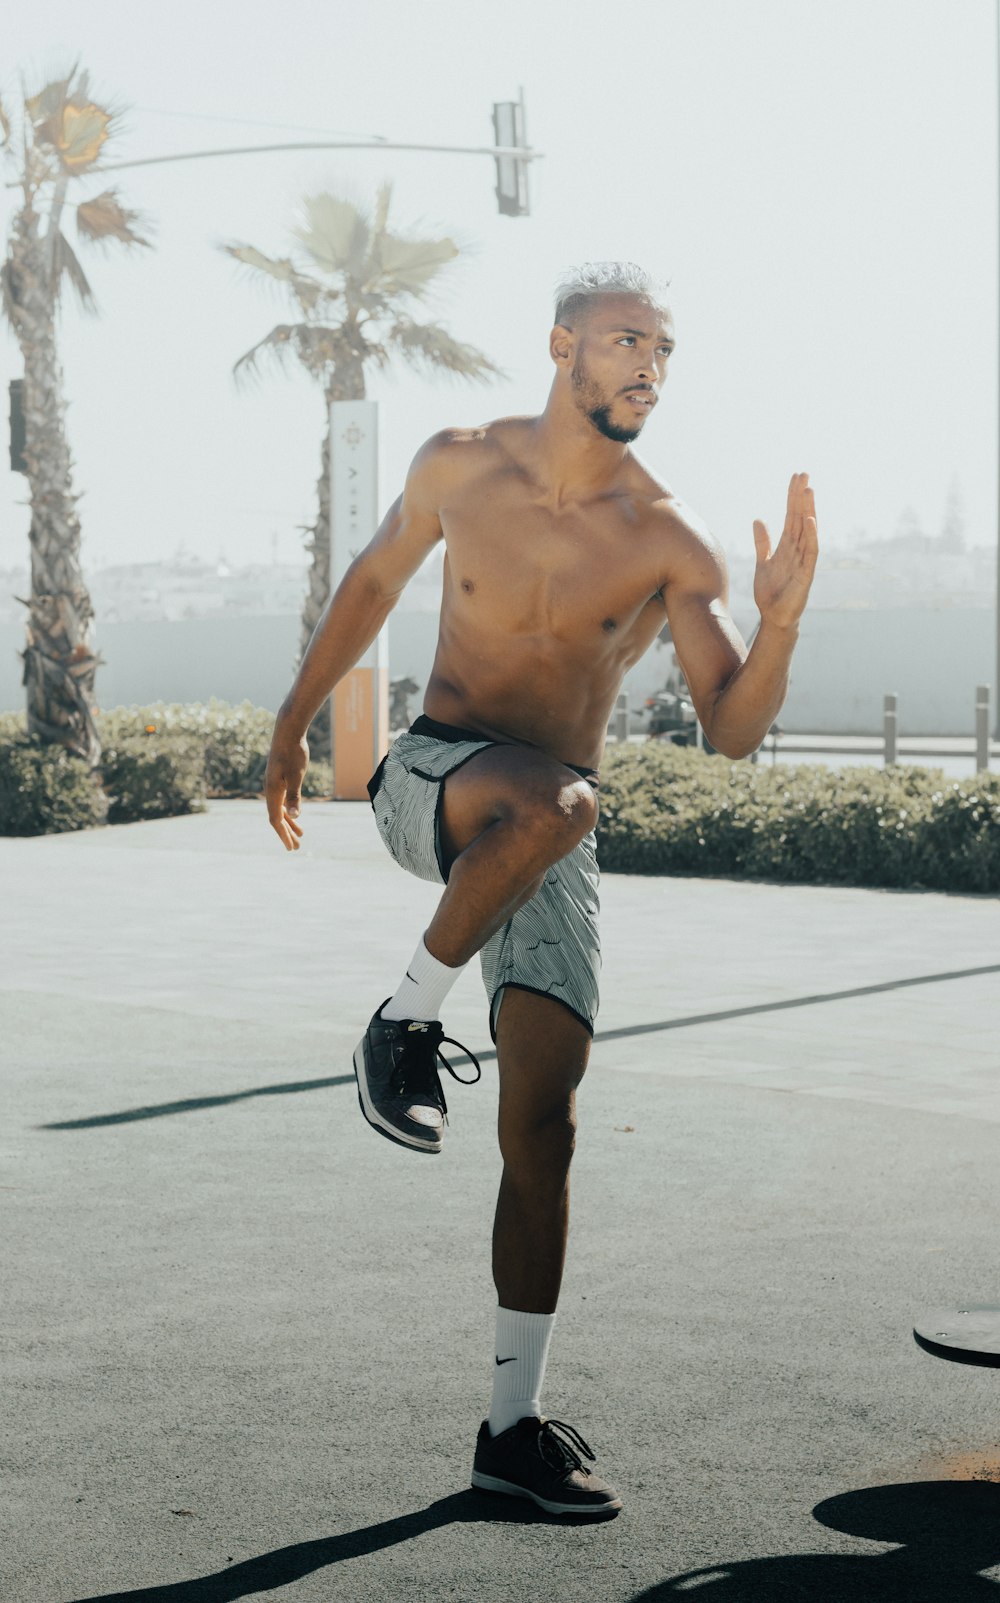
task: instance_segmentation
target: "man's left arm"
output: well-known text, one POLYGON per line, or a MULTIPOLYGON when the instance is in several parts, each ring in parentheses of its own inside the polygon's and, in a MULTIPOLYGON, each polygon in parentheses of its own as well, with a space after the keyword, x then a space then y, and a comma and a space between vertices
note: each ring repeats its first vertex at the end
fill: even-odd
POLYGON ((748 651, 728 611, 728 582, 724 557, 715 543, 700 537, 692 524, 682 530, 673 573, 663 590, 675 650, 685 675, 700 722, 710 743, 726 756, 739 759, 759 748, 786 697, 791 659, 816 566, 818 542, 814 497, 805 472, 791 476, 784 530, 774 551, 765 524, 756 519, 753 528, 757 559, 754 596, 762 621, 748 651))

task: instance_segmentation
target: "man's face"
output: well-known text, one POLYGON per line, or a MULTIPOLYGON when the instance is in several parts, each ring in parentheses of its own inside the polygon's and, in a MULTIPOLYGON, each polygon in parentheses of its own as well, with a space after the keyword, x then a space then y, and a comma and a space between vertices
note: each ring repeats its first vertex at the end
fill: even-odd
POLYGON ((636 439, 655 404, 666 376, 668 359, 675 342, 673 318, 669 310, 637 296, 604 294, 597 298, 585 319, 577 321, 574 358, 570 377, 575 404, 604 437, 624 444, 636 439))

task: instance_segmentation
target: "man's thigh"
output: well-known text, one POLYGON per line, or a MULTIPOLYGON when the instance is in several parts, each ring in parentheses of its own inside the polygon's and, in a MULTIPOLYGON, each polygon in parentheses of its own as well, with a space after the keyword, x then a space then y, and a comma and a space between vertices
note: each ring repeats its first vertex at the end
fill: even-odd
POLYGON ((503 744, 488 747, 462 764, 443 781, 443 795, 439 817, 441 851, 447 868, 479 835, 496 823, 543 807, 558 806, 571 788, 574 793, 586 782, 571 768, 544 753, 520 746, 503 744))

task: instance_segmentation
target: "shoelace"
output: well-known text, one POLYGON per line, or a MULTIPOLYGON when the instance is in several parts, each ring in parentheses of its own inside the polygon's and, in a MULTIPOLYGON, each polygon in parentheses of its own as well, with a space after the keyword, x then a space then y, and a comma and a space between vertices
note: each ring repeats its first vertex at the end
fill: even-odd
POLYGON ((401 1095, 407 1090, 430 1094, 438 1101, 444 1116, 447 1121, 447 1105, 441 1084, 438 1062, 461 1084, 472 1085, 481 1078, 481 1065, 468 1048, 453 1038, 445 1036, 441 1025, 435 1021, 428 1024, 425 1030, 408 1032, 404 1036, 404 1048, 399 1054, 393 1073, 391 1082, 396 1094, 401 1095), (474 1079, 464 1080, 439 1049, 444 1042, 457 1046, 475 1066, 476 1072, 474 1079))
POLYGON ((596 1460, 596 1456, 582 1437, 573 1427, 555 1419, 544 1419, 538 1432, 537 1443, 540 1455, 553 1469, 570 1471, 577 1469, 589 1474, 576 1449, 592 1462, 596 1460))

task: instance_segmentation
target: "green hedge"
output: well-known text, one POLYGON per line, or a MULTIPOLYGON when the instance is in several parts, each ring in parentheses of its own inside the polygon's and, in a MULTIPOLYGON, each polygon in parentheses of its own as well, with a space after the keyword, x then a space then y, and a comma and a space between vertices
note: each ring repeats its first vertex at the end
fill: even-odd
MULTIPOLYGON (((830 769, 818 764, 794 767, 732 762, 653 740, 641 746, 609 747, 603 765, 598 838, 601 866, 609 872, 746 877, 782 881, 1000 893, 1000 775, 982 775, 957 782, 920 767, 830 769)), ((27 739, 24 714, 0 714, 0 835, 32 835, 204 810, 206 796, 260 796, 275 715, 246 702, 237 707, 214 699, 206 705, 165 704, 114 708, 97 716, 104 750, 97 783, 80 758, 27 739)), ((328 763, 310 763, 303 788, 304 796, 330 796, 333 776, 328 763)))
MULTIPOLYGON (((99 715, 97 721, 103 743, 152 728, 156 733, 142 737, 155 744, 166 739, 193 743, 201 751, 205 792, 209 796, 260 796, 276 715, 247 701, 235 706, 213 697, 207 704, 156 703, 143 707, 131 706, 112 709, 99 715)), ((303 796, 316 797, 331 796, 333 785, 331 764, 311 761, 303 785, 303 796)))
MULTIPOLYGON (((27 737, 25 713, 0 713, 0 834, 32 835, 204 811, 206 796, 261 796, 275 715, 246 701, 237 707, 213 698, 207 705, 158 703, 145 707, 119 707, 97 714, 103 757, 95 780, 83 760, 27 737)), ((332 794, 332 765, 311 761, 303 785, 303 796, 320 797, 332 794)))
POLYGON ((197 742, 185 736, 126 734, 103 741, 100 771, 109 803, 108 823, 122 823, 205 811, 205 776, 203 754, 197 742))
POLYGON ((959 781, 948 779, 941 770, 913 766, 831 769, 818 764, 774 767, 726 760, 660 741, 608 750, 602 769, 598 849, 603 870, 633 873, 744 877, 792 882, 1000 893, 1000 775, 981 775, 959 781))
POLYGON ((93 827, 105 823, 109 808, 108 799, 99 782, 81 759, 71 756, 61 747, 52 748, 29 742, 19 734, 10 734, 5 727, 0 727, 0 836, 25 836, 93 827))

